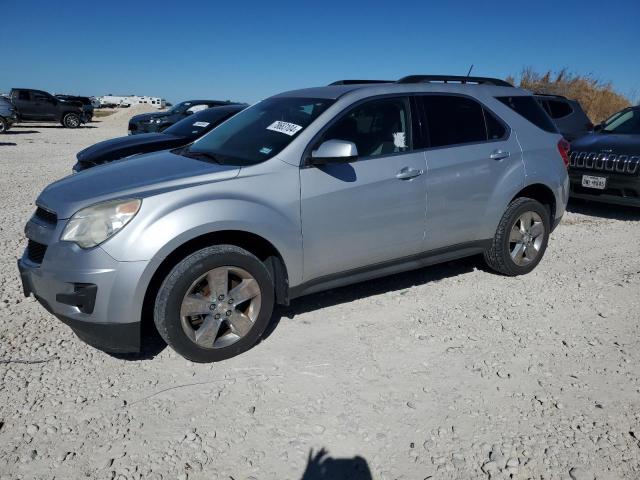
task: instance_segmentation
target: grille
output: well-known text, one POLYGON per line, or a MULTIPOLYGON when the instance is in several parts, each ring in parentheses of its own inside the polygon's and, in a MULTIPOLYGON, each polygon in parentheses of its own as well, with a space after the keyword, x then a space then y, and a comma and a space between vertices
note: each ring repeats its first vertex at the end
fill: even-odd
POLYGON ((57 215, 54 213, 44 209, 40 207, 37 207, 35 214, 36 217, 41 220, 47 223, 54 224, 58 223, 57 222, 57 215))
POLYGON ((600 152, 586 152, 570 151, 570 160, 569 167, 614 173, 628 175, 636 175, 640 169, 640 155, 631 155, 600 152))
POLYGON ((27 256, 30 261, 41 264, 47 249, 47 246, 39 243, 29 239, 27 249, 27 256))

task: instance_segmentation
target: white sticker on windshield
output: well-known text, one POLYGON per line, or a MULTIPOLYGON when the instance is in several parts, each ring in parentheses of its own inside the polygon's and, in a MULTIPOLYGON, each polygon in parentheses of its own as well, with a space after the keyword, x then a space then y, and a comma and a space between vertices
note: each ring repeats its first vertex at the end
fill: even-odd
POLYGON ((394 146, 398 148, 406 148, 406 137, 405 132, 396 132, 398 133, 393 133, 393 138, 394 146))
POLYGON ((193 123, 193 126, 200 127, 207 127, 209 124, 209 122, 205 122, 199 121, 193 123))
POLYGON ((278 132, 283 133, 289 136, 292 136, 302 129, 303 127, 295 124, 281 121, 276 121, 267 127, 267 130, 270 130, 278 132))

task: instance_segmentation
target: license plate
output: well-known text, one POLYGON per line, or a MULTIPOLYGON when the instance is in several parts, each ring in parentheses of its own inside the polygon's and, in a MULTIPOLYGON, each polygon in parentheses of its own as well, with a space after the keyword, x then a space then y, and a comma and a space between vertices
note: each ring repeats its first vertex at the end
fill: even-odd
POLYGON ((591 176, 587 175, 582 175, 582 186, 584 187, 597 189, 604 190, 606 187, 606 177, 591 176))

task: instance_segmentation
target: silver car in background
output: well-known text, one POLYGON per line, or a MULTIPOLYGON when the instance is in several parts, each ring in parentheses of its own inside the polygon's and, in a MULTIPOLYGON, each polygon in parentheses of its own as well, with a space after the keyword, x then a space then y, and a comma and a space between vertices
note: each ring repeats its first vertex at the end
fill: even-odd
POLYGON ((249 107, 187 147, 148 154, 84 171, 49 185, 37 199, 37 210, 25 227, 29 245, 18 263, 26 295, 34 294, 40 303, 89 343, 106 351, 135 351, 140 348, 142 323, 152 322, 169 346, 196 363, 223 360, 251 348, 263 335, 275 305, 314 292, 480 253, 492 269, 506 275, 527 274, 541 261, 552 229, 560 222, 568 199, 567 144, 532 95, 501 80, 477 77, 411 76, 395 82, 358 84, 346 80, 337 85, 285 92, 249 107))

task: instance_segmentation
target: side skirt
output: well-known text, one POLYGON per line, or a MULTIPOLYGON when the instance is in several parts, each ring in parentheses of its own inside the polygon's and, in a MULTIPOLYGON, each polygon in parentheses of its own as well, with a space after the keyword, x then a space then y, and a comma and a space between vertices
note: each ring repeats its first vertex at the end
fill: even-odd
POLYGON ((416 255, 346 271, 317 278, 290 288, 288 298, 291 299, 318 292, 394 274, 417 269, 482 253, 491 246, 492 239, 465 243, 421 253, 416 255))

